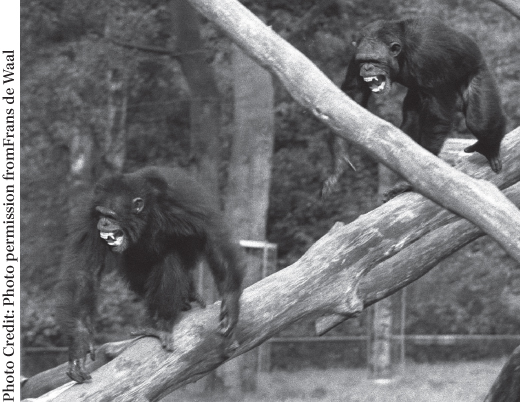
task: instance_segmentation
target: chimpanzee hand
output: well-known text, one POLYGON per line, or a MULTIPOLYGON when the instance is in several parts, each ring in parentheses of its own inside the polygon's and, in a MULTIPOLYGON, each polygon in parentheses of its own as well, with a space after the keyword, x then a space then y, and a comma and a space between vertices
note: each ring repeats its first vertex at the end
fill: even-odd
POLYGON ((238 321, 239 311, 239 304, 240 292, 227 292, 223 293, 221 305, 219 329, 219 333, 226 337, 228 340, 225 350, 226 355, 229 355, 238 348, 239 344, 235 336, 235 328, 238 321))
POLYGON ((487 158, 493 171, 496 173, 500 172, 502 168, 502 165, 499 152, 499 147, 492 148, 485 145, 480 141, 477 141, 476 143, 464 149, 464 152, 467 153, 479 152, 480 153, 487 158))
POLYGON ((86 358, 88 353, 90 353, 90 358, 95 361, 95 352, 93 342, 93 334, 87 327, 82 324, 79 324, 72 337, 72 341, 69 350, 69 363, 67 373, 68 377, 77 382, 82 383, 92 379, 85 367, 86 358))

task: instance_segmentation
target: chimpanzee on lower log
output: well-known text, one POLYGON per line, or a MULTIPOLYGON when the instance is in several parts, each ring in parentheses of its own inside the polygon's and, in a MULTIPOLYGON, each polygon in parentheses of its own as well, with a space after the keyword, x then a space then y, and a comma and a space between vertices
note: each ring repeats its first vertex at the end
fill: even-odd
POLYGON ((63 261, 64 270, 57 316, 70 341, 68 376, 79 383, 91 378, 84 365, 86 355, 90 352, 93 359, 93 317, 95 313, 99 279, 105 266, 115 264, 133 291, 144 298, 149 313, 151 328, 138 331, 132 335, 149 335, 159 337, 164 348, 171 351, 173 347, 172 329, 181 311, 190 309, 190 302, 204 303, 195 290, 191 272, 201 258, 205 259, 213 275, 222 299, 219 330, 226 338, 225 351, 236 347, 234 330, 239 314, 239 302, 243 272, 238 246, 232 243, 210 196, 192 179, 180 170, 164 168, 145 168, 134 173, 117 175, 100 180, 90 198, 70 227, 69 242, 63 261))
POLYGON ((476 43, 469 37, 448 27, 435 18, 416 18, 394 21, 377 21, 365 26, 355 43, 356 50, 349 64, 341 89, 355 101, 366 107, 371 93, 383 93, 388 91, 394 81, 409 89, 403 103, 403 117, 401 129, 419 144, 437 156, 450 132, 456 111, 462 109, 468 128, 479 141, 464 150, 469 153, 477 151, 487 158, 493 171, 498 173, 502 167, 499 153, 501 141, 505 133, 505 118, 502 110, 500 97, 494 80, 476 43))

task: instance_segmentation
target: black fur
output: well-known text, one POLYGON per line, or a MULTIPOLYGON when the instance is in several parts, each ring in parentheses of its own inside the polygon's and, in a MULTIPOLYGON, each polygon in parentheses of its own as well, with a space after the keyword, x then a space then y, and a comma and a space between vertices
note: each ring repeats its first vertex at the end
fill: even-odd
MULTIPOLYGON (((478 151, 487 158, 494 172, 501 171, 500 145, 505 133, 505 118, 502 110, 500 97, 494 80, 476 43, 466 35, 454 30, 433 18, 416 18, 396 21, 376 21, 363 28, 356 43, 356 49, 349 63, 341 89, 354 100, 366 108, 371 92, 370 84, 375 87, 385 81, 383 92, 387 91, 393 82, 398 82, 409 89, 403 103, 403 118, 401 129, 423 147, 437 156, 450 132, 456 111, 461 109, 465 115, 467 127, 479 141, 464 150, 468 152, 478 151)), ((342 172, 335 172, 335 178, 342 172)))
POLYGON ((151 329, 138 330, 137 335, 152 335, 160 338, 164 347, 171 351, 173 346, 171 336, 172 328, 181 311, 190 309, 190 302, 204 303, 195 290, 191 273, 201 258, 205 259, 212 273, 222 298, 221 324, 220 332, 233 340, 233 331, 238 319, 242 277, 242 264, 237 246, 231 242, 214 201, 202 187, 180 170, 164 168, 147 168, 131 174, 111 176, 100 181, 80 214, 73 220, 69 232, 69 241, 64 258, 58 317, 70 343, 68 376, 80 383, 90 378, 84 367, 84 358, 88 352, 92 352, 93 320, 96 307, 96 297, 100 275, 107 264, 115 264, 133 291, 144 298, 151 321, 151 329), (100 237, 101 232, 108 240, 100 237))
POLYGON ((360 103, 365 107, 371 92, 363 78, 382 70, 388 74, 386 78, 390 83, 396 81, 409 89, 403 105, 403 121, 400 128, 425 148, 437 155, 450 131, 457 107, 461 108, 465 115, 468 129, 477 137, 478 143, 469 148, 469 152, 478 151, 488 159, 494 171, 498 172, 501 168, 499 153, 500 144, 505 132, 505 119, 502 111, 501 102, 495 82, 476 43, 469 37, 448 27, 438 20, 431 18, 419 18, 397 21, 377 21, 364 28, 356 44, 357 49, 349 65, 346 76, 341 88, 351 97, 361 99, 360 103))

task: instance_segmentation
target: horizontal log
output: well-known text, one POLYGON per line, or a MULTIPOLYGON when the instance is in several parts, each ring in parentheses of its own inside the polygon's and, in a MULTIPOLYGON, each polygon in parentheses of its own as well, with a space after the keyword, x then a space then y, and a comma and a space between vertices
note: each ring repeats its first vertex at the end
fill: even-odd
MULTIPOLYGON (((357 315, 367 306, 414 281, 451 253, 484 233, 480 229, 415 192, 399 196, 378 208, 360 217, 348 225, 338 223, 294 264, 245 289, 241 301, 241 314, 236 336, 241 345, 231 358, 250 350, 301 318, 321 319, 331 325, 357 315)), ((174 328, 175 349, 171 354, 162 350, 157 340, 148 338, 140 340, 114 360, 92 373, 93 383, 74 385, 53 401, 154 401, 185 384, 197 380, 227 360, 223 353, 224 341, 217 333, 219 309, 219 302, 205 308, 188 312, 174 328)), ((520 184, 510 185, 514 170, 520 170, 520 130, 511 135, 505 143, 505 158, 511 162, 505 165, 503 175, 494 175, 483 165, 472 172, 476 177, 491 178, 498 186, 507 187, 506 192, 513 202, 520 203, 520 184)), ((469 160, 465 160, 457 167, 463 170, 474 168, 469 160)))
MULTIPOLYGON (((312 62, 273 31, 239 2, 235 0, 188 0, 198 11, 224 31, 232 40, 261 65, 276 75, 296 101, 313 112, 316 117, 350 142, 354 143, 410 182, 417 191, 448 209, 464 217, 478 226, 497 241, 514 258, 520 263, 520 211, 501 194, 496 187, 485 181, 470 179, 421 147, 393 125, 373 115, 349 98, 322 73, 312 62)), ((471 159, 478 164, 487 164, 486 159, 479 155, 471 159)))

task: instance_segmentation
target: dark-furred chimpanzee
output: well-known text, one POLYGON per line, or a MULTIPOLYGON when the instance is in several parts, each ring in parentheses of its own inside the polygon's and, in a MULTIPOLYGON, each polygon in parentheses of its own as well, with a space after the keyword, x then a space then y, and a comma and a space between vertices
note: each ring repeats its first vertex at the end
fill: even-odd
POLYGON ((355 43, 356 49, 348 67, 341 89, 355 101, 366 107, 371 93, 385 93, 395 81, 409 89, 403 103, 403 117, 401 129, 419 144, 437 156, 450 132, 456 111, 461 109, 465 116, 467 128, 479 139, 476 143, 466 148, 465 152, 479 152, 487 158, 494 172, 501 171, 500 145, 505 133, 505 118, 502 110, 500 97, 494 80, 476 43, 466 35, 456 31, 434 18, 416 18, 394 21, 376 21, 363 28, 355 43))
POLYGON ((216 204, 204 189, 182 171, 168 168, 146 168, 130 174, 121 174, 101 179, 96 185, 93 193, 69 227, 69 242, 64 254, 62 283, 59 295, 58 318, 70 342, 68 376, 79 383, 91 378, 84 366, 85 357, 90 352, 93 357, 93 317, 95 313, 99 278, 106 265, 115 265, 133 291, 144 298, 152 326, 133 334, 158 336, 164 348, 172 350, 172 329, 181 311, 190 309, 190 302, 204 303, 195 290, 191 273, 201 258, 205 259, 212 273, 222 299, 219 330, 226 338, 225 351, 235 347, 234 329, 238 319, 243 270, 238 245, 232 243, 219 214, 216 204))

